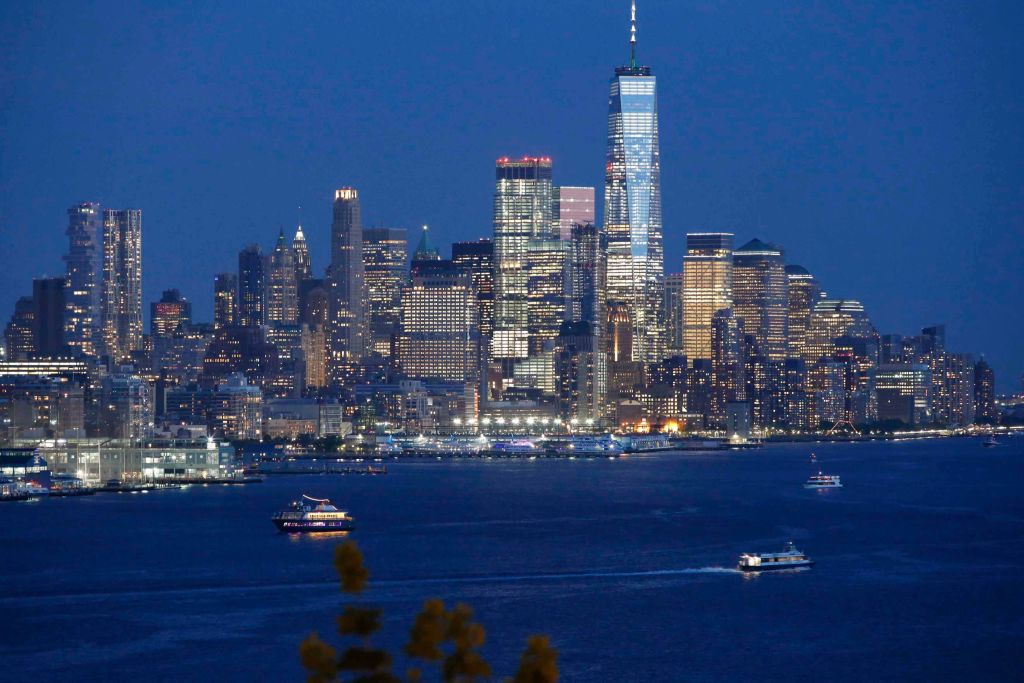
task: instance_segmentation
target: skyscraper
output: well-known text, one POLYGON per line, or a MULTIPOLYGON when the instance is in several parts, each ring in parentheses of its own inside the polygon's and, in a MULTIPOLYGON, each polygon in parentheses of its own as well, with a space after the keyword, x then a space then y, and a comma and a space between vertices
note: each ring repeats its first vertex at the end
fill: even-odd
POLYGON ((64 276, 54 278, 37 278, 33 280, 33 294, 32 298, 34 307, 33 324, 33 339, 35 352, 43 356, 53 357, 66 355, 68 351, 65 335, 65 317, 66 305, 64 276))
POLYGON ((665 352, 667 356, 684 355, 683 344, 683 304, 684 282, 682 273, 672 273, 665 276, 665 282, 662 317, 665 325, 665 352))
POLYGON ((688 233, 687 238, 687 250, 683 260, 682 304, 682 353, 690 359, 712 359, 712 323, 715 313, 732 307, 733 268, 732 255, 734 236, 730 233, 688 233))
POLYGON ((570 240, 573 226, 592 224, 596 222, 595 209, 595 188, 589 187, 558 186, 553 188, 553 196, 554 202, 553 217, 558 227, 554 234, 561 240, 570 240))
POLYGON ((401 289, 407 275, 408 247, 407 234, 404 228, 382 228, 368 228, 363 231, 363 254, 364 274, 367 291, 367 321, 369 334, 366 345, 367 351, 390 358, 394 339, 399 332, 401 305, 401 289))
POLYGON ((219 330, 223 327, 238 324, 238 280, 237 275, 230 273, 221 273, 215 276, 214 285, 214 327, 219 330))
POLYGON ((995 374, 983 356, 977 362, 974 369, 975 379, 974 384, 975 414, 976 422, 980 424, 994 424, 998 422, 999 413, 995 403, 995 374))
POLYGON ((303 232, 301 224, 300 224, 292 241, 291 250, 292 250, 297 283, 312 278, 312 265, 307 243, 303 232))
POLYGON ((788 358, 804 358, 812 311, 822 295, 821 289, 817 281, 804 267, 797 265, 786 265, 785 270, 788 286, 788 358))
POLYGON ((258 326, 266 323, 266 300, 267 290, 266 262, 259 244, 250 244, 239 253, 238 262, 238 323, 247 326, 258 326))
POLYGON ((14 311, 4 330, 6 354, 6 359, 11 361, 24 360, 36 352, 34 334, 35 325, 34 321, 35 313, 35 306, 32 296, 21 297, 16 301, 14 311))
POLYGON ((479 327, 482 343, 486 351, 493 331, 494 311, 494 242, 488 239, 480 239, 475 241, 465 242, 456 242, 452 244, 452 260, 454 264, 469 274, 476 289, 480 320, 479 327))
POLYGON ((518 160, 506 158, 497 159, 493 222, 494 229, 495 307, 494 331, 490 351, 493 360, 501 364, 503 378, 507 381, 513 376, 515 362, 529 357, 528 310, 528 281, 529 249, 531 240, 548 240, 553 234, 552 209, 552 161, 545 157, 524 157, 518 160))
POLYGON ((335 192, 331 233, 331 253, 329 279, 330 302, 329 347, 330 352, 329 371, 332 383, 344 385, 347 375, 364 355, 365 313, 364 305, 365 297, 363 256, 363 238, 359 197, 356 188, 342 187, 335 192))
POLYGON ((276 244, 268 259, 266 310, 266 319, 268 323, 283 325, 296 325, 299 316, 297 272, 293 250, 287 245, 283 230, 281 230, 276 244))
POLYGON ((101 304, 101 322, 104 353, 117 363, 128 361, 132 353, 142 347, 142 285, 141 210, 135 209, 117 210, 103 210, 103 278, 101 304))
POLYGON ((780 362, 786 359, 788 334, 788 284, 784 266, 782 249, 754 238, 733 253, 733 272, 732 295, 734 313, 743 319, 746 333, 753 336, 761 353, 770 362, 780 362))
POLYGON ((72 352, 89 356, 97 356, 97 332, 100 321, 100 288, 99 283, 100 261, 97 243, 101 229, 100 208, 98 203, 84 202, 68 208, 69 223, 66 233, 69 242, 68 251, 64 258, 66 264, 65 321, 67 342, 72 352))
POLYGON ((632 319, 633 335, 633 360, 651 364, 660 359, 664 343, 661 316, 663 277, 663 247, 660 178, 660 165, 656 81, 649 66, 638 66, 636 59, 636 4, 632 6, 629 65, 616 68, 610 84, 604 218, 608 245, 607 285, 608 299, 624 302, 632 319))
POLYGON ((730 309, 721 309, 713 315, 711 330, 712 354, 711 358, 712 376, 712 384, 709 411, 710 422, 717 426, 725 426, 729 402, 746 401, 746 379, 745 374, 747 355, 744 345, 745 337, 744 322, 730 309))
POLYGON ((151 304, 151 321, 150 333, 153 338, 168 338, 181 328, 186 327, 191 323, 191 303, 181 295, 177 289, 164 290, 160 300, 151 304))
POLYGON ((458 268, 450 261, 440 261, 433 267, 412 275, 409 284, 403 287, 401 295, 401 330, 397 345, 399 363, 405 376, 411 379, 435 379, 477 385, 479 381, 480 349, 477 321, 476 295, 470 275, 458 268))

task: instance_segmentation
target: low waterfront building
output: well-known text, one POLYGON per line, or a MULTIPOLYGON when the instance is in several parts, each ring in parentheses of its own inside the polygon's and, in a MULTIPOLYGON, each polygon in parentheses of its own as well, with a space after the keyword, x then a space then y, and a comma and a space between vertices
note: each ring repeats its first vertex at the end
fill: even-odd
POLYGON ((209 439, 195 440, 154 440, 139 442, 117 439, 91 439, 46 440, 39 444, 35 452, 47 462, 52 473, 73 475, 88 483, 99 484, 114 479, 125 481, 147 481, 157 479, 225 477, 234 470, 234 449, 229 445, 209 439))

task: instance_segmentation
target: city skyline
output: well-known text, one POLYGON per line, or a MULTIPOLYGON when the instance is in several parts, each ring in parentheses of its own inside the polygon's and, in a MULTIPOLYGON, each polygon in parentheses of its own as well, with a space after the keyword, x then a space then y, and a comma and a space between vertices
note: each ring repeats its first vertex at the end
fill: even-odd
MULTIPOLYGON (((818 202, 795 202, 796 185, 785 182, 793 173, 814 185, 818 180, 809 174, 808 158, 828 167, 830 158, 842 159, 844 144, 874 139, 852 134, 821 138, 823 130, 815 131, 820 140, 828 140, 825 149, 801 147, 791 159, 770 153, 778 174, 763 176, 779 193, 765 189, 714 192, 710 199, 700 197, 706 187, 698 178, 703 166, 698 160, 717 145, 722 153, 735 152, 735 137, 714 136, 700 117, 710 112, 700 102, 679 100, 685 88, 699 86, 704 94, 734 93, 743 80, 742 68, 755 68, 751 55, 736 55, 716 82, 684 79, 695 74, 692 64, 682 63, 666 33, 666 18, 687 17, 708 36, 718 36, 713 19, 727 23, 737 18, 715 10, 673 10, 655 5, 640 7, 641 61, 655 66, 659 77, 662 156, 665 160, 666 274, 680 272, 684 233, 701 230, 735 233, 737 245, 756 237, 786 249, 787 261, 807 267, 830 294, 862 300, 879 329, 911 332, 934 322, 946 322, 955 348, 977 349, 996 370, 1002 392, 1016 388, 1022 365, 1011 340, 1022 321, 1010 305, 1015 279, 1022 277, 1011 256, 1013 241, 1020 237, 1019 215, 970 230, 968 248, 950 248, 956 234, 952 217, 929 221, 928 213, 909 221, 906 214, 914 203, 886 213, 881 206, 893 207, 892 196, 877 206, 869 202, 857 205, 861 218, 842 229, 821 216, 856 203, 858 196, 878 195, 886 183, 839 185, 843 191, 828 193, 831 207, 818 202), (896 276, 883 266, 898 261, 906 275, 896 276), (745 215, 739 209, 724 209, 730 203, 744 204, 745 215), (689 204, 704 203, 699 211, 685 210, 689 204), (680 128, 681 120, 700 125, 680 128), (997 309, 1004 317, 995 324, 997 309), (918 254, 912 261, 900 257, 918 254)), ((445 209, 439 221, 434 214, 446 206, 445 198, 437 206, 420 205, 413 184, 383 193, 383 179, 393 173, 401 181, 405 164, 392 153, 353 173, 335 169, 299 189, 294 181, 283 183, 269 200, 270 209, 238 214, 237 207, 220 207, 206 202, 196 216, 217 216, 222 208, 233 208, 239 223, 225 228, 199 219, 193 222, 174 222, 182 215, 167 210, 167 202, 185 195, 189 183, 172 185, 170 190, 148 185, 143 180, 122 181, 131 165, 117 173, 104 166, 91 190, 73 175, 80 172, 81 159, 70 165, 73 182, 46 192, 58 192, 58 205, 36 206, 39 203, 38 189, 27 193, 28 203, 20 203, 11 191, 25 186, 26 179, 13 172, 7 155, 2 163, 5 177, 15 179, 2 195, 5 219, 4 241, 27 253, 2 276, 9 294, 3 307, 7 318, 18 297, 28 294, 30 276, 62 272, 60 256, 65 247, 66 208, 80 201, 97 201, 104 207, 137 206, 146 212, 144 310, 163 290, 177 287, 194 304, 197 321, 212 319, 212 274, 229 270, 241 244, 258 241, 266 253, 283 224, 286 234, 298 223, 298 204, 304 205, 303 223, 317 273, 322 271, 328 251, 329 219, 324 198, 346 183, 359 188, 368 228, 381 223, 412 228, 424 221, 434 226, 437 244, 488 237, 486 170, 496 154, 522 155, 524 153, 551 155, 560 185, 601 186, 600 161, 604 125, 599 110, 608 70, 629 56, 624 30, 628 8, 615 6, 595 11, 592 24, 585 18, 596 39, 587 48, 586 66, 571 61, 574 72, 593 74, 572 86, 591 93, 582 108, 578 97, 571 106, 556 96, 537 99, 545 126, 532 126, 529 135, 502 112, 495 112, 497 135, 479 149, 463 148, 457 156, 474 173, 457 210, 445 209), (587 136, 566 133, 566 123, 584 112, 587 136), (203 244, 202 250, 170 245, 187 235, 203 244), (31 208, 31 230, 14 230, 15 224, 25 222, 25 210, 31 208), (201 279, 184 273, 202 273, 201 279)), ((889 76, 902 76, 900 83, 915 69, 938 80, 947 93, 958 94, 965 86, 947 60, 928 69, 915 60, 889 76)), ((520 14, 494 16, 494 10, 480 8, 474 20, 484 23, 502 20, 521 28, 538 21, 538 6, 526 6, 520 14)), ((934 126, 951 125, 952 118, 930 116, 916 119, 900 109, 894 110, 902 125, 880 131, 888 136, 913 134, 911 124, 924 120, 934 126)), ((315 167, 337 164, 338 156, 330 148, 308 150, 285 159, 315 160, 315 167)), ((958 17, 947 5, 930 10, 917 17, 931 27, 945 26, 958 17)), ((960 198, 964 204, 997 213, 1009 204, 993 205, 991 191, 960 198)), ((204 163, 186 164, 169 154, 168 168, 196 168, 224 163, 205 155, 204 163)), ((910 19, 894 9, 875 18, 882 25, 897 25, 910 19)), ((944 205, 928 185, 910 195, 917 203, 925 199, 944 205)), ((809 29, 798 17, 792 24, 770 22, 767 30, 809 29)), ((720 58, 723 48, 709 38, 694 42, 720 58)), ((516 43, 538 40, 553 27, 544 24, 536 37, 522 31, 516 43)), ((746 134, 757 128, 737 111, 735 124, 746 134)), ((907 99, 890 88, 874 94, 901 102, 907 99)), ((249 176, 223 180, 229 197, 237 183, 249 176)), ((564 9, 542 15, 552 22, 562 21, 564 9)), ((913 46, 927 51, 935 47, 923 37, 913 46)), ((786 132, 767 124, 763 130, 777 137, 786 132)), ((489 85, 473 83, 473 90, 487 96, 489 85)), ((436 194, 440 182, 420 183, 436 194)), ((957 33, 963 41, 978 40, 975 34, 957 33)), ((870 165, 870 173, 882 174, 882 163, 870 165)), ((811 73, 818 95, 827 93, 811 73)), ((962 113, 979 114, 964 101, 962 113)), ((832 17, 856 25, 857 17, 832 17)), ((399 32, 407 28, 398 21, 390 27, 399 32)), ((15 120, 24 113, 15 106, 11 114, 15 120)), ((723 166, 703 167, 721 175, 723 166)), ((835 180, 836 167, 822 174, 835 180)), ((412 151, 413 158, 435 150, 412 151)), ((866 111, 854 102, 851 113, 866 111)), ((480 48, 471 39, 467 51, 480 48)), ((957 56, 968 59, 961 44, 957 56)), ((986 11, 978 20, 992 22, 986 11)), ((887 47, 907 59, 897 47, 887 47)), ((804 105, 819 103, 813 96, 804 105)))

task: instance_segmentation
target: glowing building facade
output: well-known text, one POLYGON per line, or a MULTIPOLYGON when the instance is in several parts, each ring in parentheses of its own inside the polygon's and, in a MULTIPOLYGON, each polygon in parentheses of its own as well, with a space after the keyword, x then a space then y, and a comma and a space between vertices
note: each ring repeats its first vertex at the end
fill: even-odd
POLYGON ((406 230, 402 228, 368 228, 363 231, 363 252, 364 274, 367 292, 367 314, 368 332, 367 351, 386 357, 391 357, 393 341, 399 330, 400 324, 401 289, 405 281, 407 272, 408 246, 406 230))
POLYGON ((736 315, 743 319, 746 333, 753 336, 761 354, 770 362, 780 362, 786 359, 788 336, 788 284, 784 266, 782 249, 754 238, 733 253, 732 292, 733 308, 736 315))
POLYGON ((333 384, 345 384, 351 371, 363 356, 365 337, 365 296, 361 212, 358 192, 355 188, 343 187, 335 192, 331 233, 331 254, 329 278, 330 303, 329 344, 329 371, 333 384))
POLYGON ((648 66, 638 66, 635 56, 635 5, 631 33, 631 58, 628 66, 617 67, 610 84, 608 118, 604 220, 608 244, 607 287, 608 301, 623 301, 631 317, 633 336, 632 360, 647 363, 660 361, 664 344, 661 316, 664 263, 661 208, 660 165, 656 80, 648 66))
POLYGON ((712 324, 715 313, 732 307, 733 267, 732 256, 734 235, 727 233, 688 233, 687 238, 687 250, 683 260, 681 325, 682 353, 690 359, 712 359, 712 324))

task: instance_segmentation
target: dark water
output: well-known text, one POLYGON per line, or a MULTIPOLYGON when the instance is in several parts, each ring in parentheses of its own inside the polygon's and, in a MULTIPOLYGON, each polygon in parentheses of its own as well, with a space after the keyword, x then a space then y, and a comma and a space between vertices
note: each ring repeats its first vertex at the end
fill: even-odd
POLYGON ((488 631, 487 656, 500 674, 513 671, 525 638, 534 631, 552 634, 565 681, 873 680, 1018 681, 1024 640, 1024 437, 990 450, 967 439, 874 444, 815 445, 821 467, 844 478, 842 491, 805 491, 801 482, 816 468, 809 463, 810 445, 782 445, 744 453, 631 457, 613 461, 455 461, 390 464, 387 477, 280 477, 264 484, 7 504, 0 507, 0 680, 182 680, 269 681, 302 680, 296 645, 312 629, 331 637, 341 600, 330 563, 334 539, 295 538, 276 534, 268 515, 303 491, 342 502, 358 519, 357 538, 374 576, 366 599, 386 608, 383 643, 399 646, 421 600, 433 596, 470 602, 488 631), (747 578, 731 570, 740 552, 777 550, 790 538, 819 562, 814 570, 747 578))

